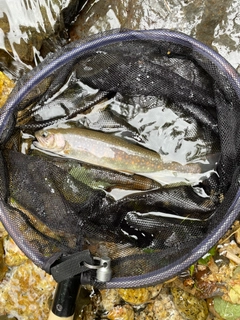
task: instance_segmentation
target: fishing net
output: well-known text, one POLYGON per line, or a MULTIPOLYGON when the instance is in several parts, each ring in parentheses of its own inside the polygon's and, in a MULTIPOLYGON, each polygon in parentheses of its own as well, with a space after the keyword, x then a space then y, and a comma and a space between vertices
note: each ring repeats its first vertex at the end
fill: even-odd
MULTIPOLYGON (((102 285, 109 288, 151 285, 168 279, 184 270, 205 254, 221 237, 238 217, 240 205, 239 195, 240 123, 240 79, 235 70, 218 54, 199 42, 181 33, 165 30, 132 31, 126 30, 110 32, 69 44, 57 52, 49 55, 44 61, 18 81, 7 102, 1 110, 0 117, 1 160, 0 211, 2 222, 19 247, 40 267, 51 274, 59 265, 62 271, 59 281, 70 276, 76 264, 82 266, 87 274, 93 262, 105 257, 111 258, 112 278, 102 285), (54 149, 48 150, 41 145, 52 129, 67 136, 72 132, 77 140, 81 130, 86 143, 82 150, 78 149, 78 140, 68 147, 64 155, 57 151, 57 141, 54 149), (87 150, 105 161, 99 163, 80 157, 87 150), (159 159, 159 163, 154 170, 148 170, 151 157, 159 159), (129 152, 124 154, 118 150, 126 143, 129 152), (87 259, 73 260, 82 251, 87 259), (105 146, 109 147, 114 156, 104 154, 105 146), (145 166, 143 170, 134 170, 134 165, 145 166), (71 268, 63 266, 71 260, 71 268), (88 253, 93 259, 88 260, 88 253)), ((99 284, 93 271, 89 272, 89 282, 99 284)))

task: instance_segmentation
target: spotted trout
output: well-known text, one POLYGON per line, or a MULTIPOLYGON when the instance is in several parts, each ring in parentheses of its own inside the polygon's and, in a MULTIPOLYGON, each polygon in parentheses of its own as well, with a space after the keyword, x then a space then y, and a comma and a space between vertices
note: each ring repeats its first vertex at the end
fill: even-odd
POLYGON ((38 148, 57 155, 75 159, 88 163, 106 168, 129 173, 141 174, 147 176, 151 173, 153 174, 150 178, 154 178, 154 173, 164 170, 168 170, 176 172, 195 173, 200 173, 200 167, 196 164, 189 164, 185 165, 175 162, 170 162, 164 163, 158 153, 136 144, 130 142, 122 138, 101 132, 96 131, 83 128, 51 128, 38 131, 34 134, 37 140, 33 144, 38 148))

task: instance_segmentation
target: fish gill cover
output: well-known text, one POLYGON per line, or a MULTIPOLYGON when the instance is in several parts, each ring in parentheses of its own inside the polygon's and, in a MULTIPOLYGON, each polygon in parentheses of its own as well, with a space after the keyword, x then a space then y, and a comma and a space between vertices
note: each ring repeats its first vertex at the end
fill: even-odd
POLYGON ((108 287, 128 287, 150 285, 169 278, 183 270, 198 259, 212 247, 236 219, 239 211, 239 151, 240 87, 238 74, 222 57, 199 42, 183 34, 167 30, 132 31, 126 30, 120 31, 116 30, 67 45, 57 53, 51 54, 39 65, 19 80, 7 102, 1 110, 1 219, 10 234, 22 250, 39 266, 49 271, 50 261, 55 262, 54 257, 65 256, 87 249, 96 257, 108 256, 112 259, 113 279, 107 283, 108 287))

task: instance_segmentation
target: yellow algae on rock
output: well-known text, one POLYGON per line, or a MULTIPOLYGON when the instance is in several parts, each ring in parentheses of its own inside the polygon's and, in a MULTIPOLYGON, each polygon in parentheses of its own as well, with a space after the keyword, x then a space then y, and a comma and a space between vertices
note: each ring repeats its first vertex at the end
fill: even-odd
POLYGON ((118 289, 118 293, 123 300, 133 305, 138 305, 143 304, 148 302, 153 298, 158 295, 161 290, 162 286, 162 284, 160 284, 160 285, 152 287, 141 288, 129 289, 118 289))
POLYGON ((0 237, 3 238, 8 235, 8 234, 4 227, 2 223, 0 221, 0 237))
POLYGON ((8 268, 6 264, 5 259, 3 243, 3 238, 0 237, 0 283, 5 276, 8 270, 8 268))
POLYGON ((150 294, 147 288, 138 288, 136 289, 119 289, 118 292, 122 299, 127 302, 131 304, 136 305, 145 303, 150 300, 150 294))
POLYGON ((147 307, 139 313, 140 314, 135 315, 135 320, 185 320, 185 318, 181 316, 173 302, 172 296, 169 292, 168 288, 164 288, 156 298, 151 303, 147 304, 147 307))
POLYGON ((14 86, 14 82, 7 77, 4 73, 0 71, 0 107, 2 107, 6 101, 14 86))
POLYGON ((129 305, 124 305, 122 306, 118 306, 114 307, 109 313, 108 312, 107 319, 112 320, 134 320, 134 312, 133 308, 129 305))
POLYGON ((183 315, 186 320, 196 320, 194 319, 202 320, 206 320, 208 315, 208 309, 206 301, 201 299, 197 299, 196 297, 189 293, 179 288, 175 287, 174 287, 170 289, 173 296, 173 300, 180 314, 183 315))
POLYGON ((105 289, 100 291, 101 293, 101 302, 104 310, 109 311, 114 308, 117 304, 119 304, 121 299, 118 293, 118 290, 116 289, 105 289))
POLYGON ((7 236, 9 237, 5 237, 4 241, 5 261, 6 265, 10 267, 18 266, 27 261, 28 259, 21 250, 20 250, 11 237, 7 236))
POLYGON ((229 296, 231 301, 230 302, 234 304, 240 304, 240 283, 238 284, 236 284, 231 287, 228 293, 228 297, 229 296))
POLYGON ((4 266, 8 267, 8 271, 4 273, 0 283, 0 315, 6 315, 9 317, 15 317, 19 320, 29 320, 34 319, 43 320, 47 319, 49 311, 49 299, 52 298, 56 283, 50 275, 35 265, 25 256, 5 230, 2 224, 0 226, 0 240, 2 241, 3 251, 3 259, 4 266))
POLYGON ((7 314, 10 316, 17 317, 18 320, 29 320, 34 319, 42 320, 46 319, 49 312, 49 307, 48 302, 51 297, 55 286, 55 282, 52 277, 39 268, 30 261, 29 260, 20 266, 12 268, 0 285, 0 314, 7 314))

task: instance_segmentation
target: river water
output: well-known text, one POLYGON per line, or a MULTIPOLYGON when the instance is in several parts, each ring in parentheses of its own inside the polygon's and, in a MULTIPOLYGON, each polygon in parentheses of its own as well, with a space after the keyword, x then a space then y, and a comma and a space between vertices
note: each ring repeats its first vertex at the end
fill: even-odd
POLYGON ((115 28, 139 29, 160 28, 166 28, 180 31, 194 37, 218 51, 222 55, 239 71, 240 67, 239 57, 240 53, 240 19, 239 0, 163 0, 159 1, 153 0, 132 0, 110 1, 96 0, 82 1, 70 0, 66 1, 60 0, 49 1, 45 0, 32 1, 28 0, 0 0, 0 68, 5 71, 9 71, 16 78, 40 61, 49 51, 53 51, 70 40, 78 39, 99 32, 115 28))
POLYGON ((115 2, 111 1, 92 0, 88 2, 80 14, 70 33, 72 39, 81 38, 87 35, 114 28, 140 29, 159 28, 165 28, 180 31, 194 37, 218 51, 222 55, 236 68, 240 71, 240 17, 239 0, 161 0, 163 1, 150 0, 146 1, 142 0, 124 0, 115 2))

